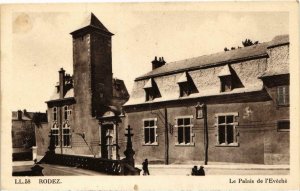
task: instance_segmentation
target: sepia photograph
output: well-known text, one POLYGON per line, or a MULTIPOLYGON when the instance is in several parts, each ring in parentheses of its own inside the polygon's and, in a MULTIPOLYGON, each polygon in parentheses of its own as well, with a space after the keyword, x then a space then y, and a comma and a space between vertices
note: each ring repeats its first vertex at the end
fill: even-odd
MULTIPOLYGON (((149 181, 170 177, 174 182, 170 188, 176 189, 176 178, 187 185, 191 181, 194 185, 183 190, 194 190, 196 184, 215 181, 220 177, 220 189, 231 184, 239 189, 262 184, 280 189, 297 189, 299 174, 299 77, 298 48, 297 17, 297 4, 253 4, 253 10, 247 10, 247 4, 234 5, 224 3, 220 6, 202 3, 125 3, 7 5, 1 7, 1 72, 2 105, 1 110, 1 164, 1 177, 9 179, 2 188, 20 188, 24 186, 37 189, 47 185, 56 186, 62 185, 68 190, 71 182, 86 180, 84 189, 91 188, 88 180, 110 180, 116 185, 109 187, 108 181, 105 188, 126 189, 118 184, 120 176, 137 181, 129 187, 135 190, 143 187, 137 183, 145 182, 149 186, 149 181), (283 10, 275 10, 279 5, 283 10)), ((197 189, 216 188, 210 184, 197 189)))

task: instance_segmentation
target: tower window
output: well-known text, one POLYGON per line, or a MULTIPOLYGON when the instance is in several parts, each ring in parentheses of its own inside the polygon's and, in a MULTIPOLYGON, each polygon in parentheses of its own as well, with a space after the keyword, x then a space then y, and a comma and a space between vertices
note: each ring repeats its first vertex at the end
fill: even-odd
POLYGON ((282 121, 278 121, 277 126, 277 130, 280 131, 290 131, 290 121, 288 120, 280 120, 282 121))
POLYGON ((289 105, 289 86, 278 86, 277 89, 277 104, 280 105, 289 105))

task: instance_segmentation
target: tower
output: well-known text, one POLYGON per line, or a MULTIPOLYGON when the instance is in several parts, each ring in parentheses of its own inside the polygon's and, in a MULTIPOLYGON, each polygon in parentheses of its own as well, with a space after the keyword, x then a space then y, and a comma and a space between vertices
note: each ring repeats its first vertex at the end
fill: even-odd
POLYGON ((78 115, 85 116, 90 114, 94 117, 102 113, 104 109, 104 106, 109 105, 112 97, 112 62, 111 39, 112 34, 98 19, 92 12, 91 14, 84 23, 83 27, 70 33, 73 38, 73 48, 74 90, 74 94, 76 101, 78 115))

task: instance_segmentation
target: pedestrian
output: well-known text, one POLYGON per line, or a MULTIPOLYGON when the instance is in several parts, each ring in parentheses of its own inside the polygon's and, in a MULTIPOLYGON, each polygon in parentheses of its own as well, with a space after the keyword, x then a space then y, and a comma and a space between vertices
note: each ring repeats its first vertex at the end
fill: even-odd
POLYGON ((148 159, 144 159, 146 160, 142 163, 143 175, 150 175, 148 168, 148 159))
POLYGON ((198 172, 197 166, 194 166, 192 169, 191 175, 194 176, 196 176, 198 172))
POLYGON ((204 168, 205 167, 201 166, 200 167, 197 174, 199 176, 205 176, 205 173, 204 168))

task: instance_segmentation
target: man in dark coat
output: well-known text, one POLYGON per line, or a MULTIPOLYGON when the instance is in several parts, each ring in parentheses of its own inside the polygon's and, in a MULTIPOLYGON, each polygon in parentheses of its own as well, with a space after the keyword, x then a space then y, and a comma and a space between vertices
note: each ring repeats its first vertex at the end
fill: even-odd
POLYGON ((150 175, 148 168, 148 161, 146 158, 145 161, 142 163, 143 175, 150 175))

